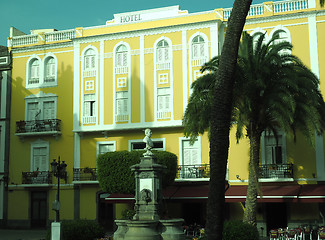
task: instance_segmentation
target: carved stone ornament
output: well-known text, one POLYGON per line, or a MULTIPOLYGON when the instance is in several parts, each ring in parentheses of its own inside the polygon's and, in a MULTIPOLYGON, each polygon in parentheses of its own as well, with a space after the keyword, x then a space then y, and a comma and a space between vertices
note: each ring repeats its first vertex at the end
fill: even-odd
POLYGON ((145 150, 147 151, 142 155, 145 157, 151 156, 155 155, 151 152, 151 150, 153 147, 153 141, 151 139, 152 132, 151 129, 146 129, 145 132, 145 136, 143 140, 146 144, 145 150))

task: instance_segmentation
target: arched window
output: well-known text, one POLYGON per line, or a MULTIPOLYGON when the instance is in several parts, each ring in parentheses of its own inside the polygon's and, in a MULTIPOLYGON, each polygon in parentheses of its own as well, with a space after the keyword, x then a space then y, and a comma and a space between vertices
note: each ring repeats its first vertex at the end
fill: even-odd
POLYGON ((120 45, 116 50, 116 60, 115 58, 116 64, 115 62, 117 68, 118 67, 126 67, 128 63, 127 62, 127 52, 128 54, 127 47, 124 45, 120 45))
POLYGON ((95 52, 92 48, 88 49, 85 53, 84 60, 84 70, 91 70, 95 69, 96 64, 95 59, 95 52))
POLYGON ((205 50, 205 42, 203 37, 199 35, 195 37, 194 37, 192 41, 192 58, 195 59, 201 59, 206 57, 205 50))
POLYGON ((157 63, 165 63, 170 61, 169 52, 169 46, 167 41, 166 40, 162 40, 158 42, 157 47, 157 63))
POLYGON ((274 41, 274 43, 286 42, 284 41, 290 42, 290 41, 287 34, 284 30, 278 30, 273 33, 273 37, 277 37, 277 40, 274 41))
POLYGON ((52 57, 47 57, 45 61, 45 75, 44 82, 47 83, 55 82, 56 68, 55 59, 52 57))
POLYGON ((28 80, 28 84, 37 84, 39 83, 40 71, 40 61, 37 59, 35 59, 31 61, 30 68, 30 75, 28 80))

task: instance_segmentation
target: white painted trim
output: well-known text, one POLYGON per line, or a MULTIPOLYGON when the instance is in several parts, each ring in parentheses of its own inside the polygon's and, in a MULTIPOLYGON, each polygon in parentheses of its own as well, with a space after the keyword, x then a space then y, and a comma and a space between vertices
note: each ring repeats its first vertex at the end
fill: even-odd
POLYGON ((210 54, 211 58, 212 58, 219 55, 218 46, 218 23, 214 24, 214 25, 210 27, 210 35, 211 45, 210 54))
POLYGON ((188 31, 184 30, 182 32, 182 63, 183 81, 183 112, 184 114, 188 103, 188 70, 187 65, 188 67, 187 48, 187 32, 188 31))
POLYGON ((80 117, 81 119, 80 112, 81 101, 80 94, 80 48, 80 44, 76 43, 74 46, 74 71, 73 90, 73 129, 77 129, 80 128, 79 121, 80 123, 80 117))
POLYGON ((274 27, 274 29, 270 32, 269 39, 271 39, 276 32, 279 31, 283 31, 287 34, 288 40, 291 44, 291 34, 289 30, 285 27, 282 25, 278 25, 274 27))
POLYGON ((308 9, 312 8, 316 8, 316 0, 308 0, 308 9))
MULTIPOLYGON (((318 38, 317 31, 316 18, 316 14, 313 15, 308 17, 309 35, 310 60, 311 67, 311 71, 319 78, 319 66, 318 45, 318 38)), ((324 152, 324 146, 323 135, 319 136, 315 133, 315 146, 316 162, 317 180, 320 181, 324 181, 325 179, 325 173, 324 152)))
POLYGON ((128 107, 128 122, 126 123, 130 123, 131 121, 131 107, 132 109, 131 102, 131 56, 131 49, 130 45, 127 42, 121 41, 115 45, 113 51, 113 97, 113 122, 115 125, 116 121, 116 75, 117 75, 115 70, 116 66, 116 51, 117 49, 120 45, 124 45, 127 49, 127 57, 128 77, 128 107))
POLYGON ((144 35, 140 35, 140 123, 144 123, 145 121, 145 60, 144 53, 145 49, 144 40, 144 35))
MULTIPOLYGON (((132 143, 139 143, 139 142, 143 143, 143 139, 131 139, 133 140, 128 140, 128 151, 132 151, 131 146, 132 148, 132 143)), ((155 141, 162 141, 163 143, 163 149, 159 149, 157 150, 166 151, 166 139, 164 138, 153 138, 150 140, 155 141)))
MULTIPOLYGON (((0 102, 1 103, 0 108, 0 118, 6 119, 4 118, 8 117, 6 116, 7 108, 7 82, 8 80, 7 71, 0 71, 0 74, 2 74, 2 78, 3 77, 0 83, 1 84, 1 88, 0 97, 1 97, 0 102)), ((0 77, 1 79, 1 75, 0 77)))
POLYGON ((57 58, 54 54, 50 52, 51 53, 47 53, 43 59, 43 70, 42 68, 43 74, 43 81, 45 80, 45 76, 46 68, 45 70, 47 58, 53 58, 55 62, 55 79, 54 83, 51 83, 51 86, 55 85, 56 87, 57 85, 57 78, 58 66, 58 62, 57 58))
MULTIPOLYGON (((189 141, 190 139, 186 137, 179 137, 179 158, 178 165, 183 165, 183 142, 185 141, 189 141)), ((202 144, 201 140, 201 136, 198 136, 197 139, 199 146, 198 146, 200 162, 202 163, 202 151, 201 144, 202 144)))
POLYGON ((96 142, 96 160, 99 154, 99 145, 107 144, 112 145, 113 145, 114 149, 113 151, 116 151, 116 141, 100 141, 96 142))
MULTIPOLYGON (((281 134, 282 148, 282 161, 284 164, 287 163, 286 139, 286 133, 280 130, 279 129, 278 133, 281 134)), ((261 151, 261 160, 262 164, 266 164, 265 162, 266 158, 265 153, 265 131, 264 131, 261 136, 261 141, 260 145, 261 151)), ((270 133, 270 136, 274 136, 273 133, 270 133)))
POLYGON ((85 125, 83 121, 84 113, 84 94, 85 96, 84 87, 84 78, 83 74, 84 70, 84 61, 86 50, 87 52, 90 48, 91 49, 95 51, 95 66, 96 76, 95 83, 96 87, 95 98, 95 114, 96 120, 95 124, 98 125, 99 119, 99 113, 98 115, 99 110, 98 91, 99 87, 98 80, 98 68, 99 68, 98 64, 98 60, 99 54, 98 50, 95 46, 91 45, 89 45, 83 49, 81 56, 81 74, 82 72, 81 79, 82 77, 81 86, 81 101, 80 105, 81 109, 81 124, 84 125, 85 125))
MULTIPOLYGON (((173 47, 172 42, 168 37, 162 36, 156 40, 153 47, 154 51, 154 102, 154 121, 157 121, 158 107, 158 82, 157 75, 158 71, 156 67, 157 63, 157 44, 162 40, 168 41, 167 42, 169 46, 169 52, 168 50, 170 62, 169 60, 170 67, 169 70, 170 93, 170 103, 171 109, 170 107, 171 115, 171 120, 175 119, 174 118, 174 100, 173 77, 173 47)), ((163 72, 166 73, 166 70, 163 72)))
POLYGON ((80 148, 80 137, 79 133, 74 133, 74 166, 72 167, 76 168, 80 168, 80 155, 81 157, 80 148))
POLYGON ((49 155, 50 157, 49 150, 49 143, 50 142, 39 139, 31 143, 30 160, 30 171, 36 171, 33 168, 33 160, 34 162, 33 156, 34 148, 45 147, 46 147, 47 155, 47 160, 46 169, 42 171, 49 171, 49 155))
POLYGON ((105 109, 104 94, 105 85, 104 76, 104 52, 105 48, 104 44, 104 40, 101 40, 100 43, 100 76, 99 80, 100 84, 97 84, 97 91, 98 93, 99 91, 100 99, 98 103, 100 113, 99 116, 99 125, 102 126, 104 125, 104 107, 105 109), (99 86, 98 85, 100 85, 100 90, 98 90, 99 86))
POLYGON ((107 131, 128 130, 134 129, 157 128, 162 128, 167 127, 165 128, 172 127, 183 127, 182 122, 182 120, 175 120, 171 121, 162 121, 152 122, 138 123, 120 124, 116 124, 104 125, 103 127, 97 126, 81 126, 72 130, 75 132, 94 132, 98 131, 100 132, 107 131))

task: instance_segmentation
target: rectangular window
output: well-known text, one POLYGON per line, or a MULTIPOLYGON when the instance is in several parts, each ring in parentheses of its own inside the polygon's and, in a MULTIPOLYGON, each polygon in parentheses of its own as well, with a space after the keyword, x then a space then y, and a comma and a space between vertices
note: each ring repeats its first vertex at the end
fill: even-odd
POLYGON ((126 67, 127 65, 127 52, 117 52, 116 55, 116 67, 126 67))
POLYGON ((159 88, 157 89, 158 101, 157 108, 158 112, 170 112, 170 100, 171 98, 170 93, 170 89, 169 87, 167 88, 159 88))
POLYGON ((27 104, 27 121, 31 121, 36 120, 37 115, 39 111, 39 106, 38 108, 39 103, 37 102, 31 102, 27 104))
POLYGON ((108 152, 112 152, 116 151, 116 142, 114 141, 104 141, 102 142, 97 142, 97 155, 103 154, 108 152))
MULTIPOLYGON (((129 149, 130 151, 137 150, 145 150, 143 149, 147 146, 146 145, 142 140, 130 140, 129 143, 129 149)), ((165 151, 165 139, 152 139, 154 145, 152 149, 155 150, 165 151)))
POLYGON ((91 56, 85 56, 84 61, 85 61, 84 66, 84 70, 90 70, 95 69, 95 56, 93 55, 89 55, 91 56))
POLYGON ((195 141, 193 145, 191 145, 189 140, 182 140, 182 164, 185 165, 194 165, 201 164, 201 158, 200 145, 198 140, 195 141))
POLYGON ((32 171, 47 171, 48 169, 47 162, 47 147, 34 147, 33 150, 33 167, 32 171))
POLYGON ((84 116, 86 117, 91 116, 95 116, 95 94, 85 94, 84 97, 84 116))
POLYGON ((198 59, 205 58, 205 48, 204 43, 196 43, 192 45, 192 49, 193 51, 192 55, 194 59, 198 59))
POLYGON ((116 92, 116 115, 127 115, 128 113, 128 91, 119 91, 121 92, 116 92))
POLYGON ((282 164, 283 162, 283 156, 282 145, 283 147, 282 141, 282 137, 280 134, 278 137, 278 142, 277 144, 275 136, 266 134, 264 138, 265 150, 265 163, 268 164, 282 164))
POLYGON ((54 119, 56 118, 55 113, 55 105, 54 101, 44 101, 43 104, 43 119, 54 119))

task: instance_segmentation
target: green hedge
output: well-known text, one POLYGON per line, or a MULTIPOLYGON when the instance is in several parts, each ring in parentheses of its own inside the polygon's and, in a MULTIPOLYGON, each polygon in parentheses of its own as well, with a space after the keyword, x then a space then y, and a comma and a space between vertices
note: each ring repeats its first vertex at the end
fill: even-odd
MULTIPOLYGON (((103 227, 99 225, 96 221, 86 220, 74 220, 72 221, 62 221, 61 224, 61 232, 62 240, 91 240, 104 237, 105 236, 105 232, 103 227)), ((51 229, 49 229, 46 239, 49 240, 51 239, 51 229)))
MULTIPOLYGON (((109 152, 99 156, 97 160, 97 171, 99 184, 103 191, 110 193, 117 193, 134 194, 135 188, 135 181, 134 174, 130 168, 133 165, 140 163, 140 159, 143 155, 144 151, 118 151, 116 152, 109 152)), ((163 165, 164 165, 168 168, 163 171, 162 181, 163 187, 165 187, 173 183, 176 175, 177 169, 177 156, 173 153, 162 151, 152 151, 157 159, 157 163, 163 165)))
POLYGON ((259 234, 257 228, 247 223, 237 220, 239 221, 228 221, 224 223, 223 236, 223 240, 235 240, 233 239, 240 240, 258 240, 259 238, 259 234))

